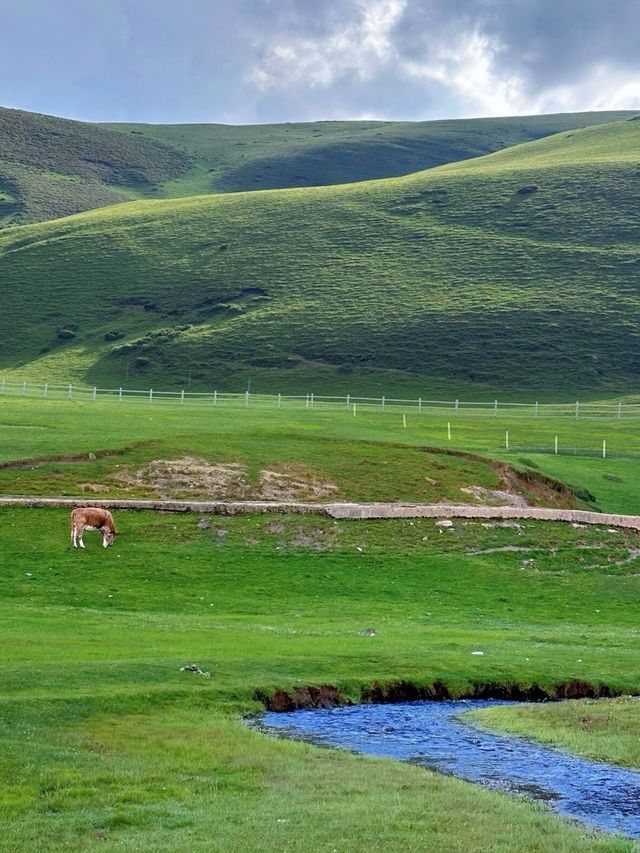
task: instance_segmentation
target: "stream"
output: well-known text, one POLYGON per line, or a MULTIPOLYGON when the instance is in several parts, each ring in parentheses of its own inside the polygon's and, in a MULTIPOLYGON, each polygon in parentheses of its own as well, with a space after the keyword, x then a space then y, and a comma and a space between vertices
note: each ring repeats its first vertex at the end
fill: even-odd
POLYGON ((640 838, 640 772, 575 756, 522 737, 498 735, 484 731, 460 719, 460 715, 471 710, 516 703, 499 700, 453 700, 394 704, 360 705, 327 709, 301 710, 287 713, 267 712, 260 719, 261 728, 287 737, 306 740, 317 744, 348 749, 358 753, 408 761, 503 792, 525 796, 544 802, 555 811, 602 830, 640 838))

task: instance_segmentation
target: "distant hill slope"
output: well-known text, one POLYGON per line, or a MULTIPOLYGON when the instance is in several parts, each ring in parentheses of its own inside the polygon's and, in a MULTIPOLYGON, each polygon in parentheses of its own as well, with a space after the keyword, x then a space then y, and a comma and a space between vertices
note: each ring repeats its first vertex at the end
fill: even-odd
POLYGON ((142 134, 180 149, 190 157, 194 165, 191 171, 162 186, 159 192, 166 197, 222 192, 330 185, 405 175, 448 163, 482 155, 566 130, 624 120, 638 111, 576 113, 536 116, 415 122, 383 121, 332 121, 249 126, 203 125, 143 125, 112 124, 104 126, 110 129, 142 134))
POLYGON ((321 122, 309 124, 232 127, 217 125, 95 125, 15 110, 0 109, 0 226, 42 221, 135 198, 160 198, 241 190, 330 184, 406 174, 432 166, 482 154, 565 129, 626 118, 629 113, 592 113, 516 118, 413 123, 407 122, 321 122))
POLYGON ((132 134, 125 135, 94 125, 16 110, 0 109, 0 224, 43 220, 119 202, 125 198, 150 191, 160 182, 175 178, 190 167, 190 160, 183 152, 155 140, 132 134))
POLYGON ((640 121, 625 121, 554 136, 464 163, 456 163, 401 178, 332 187, 242 193, 120 205, 53 222, 10 229, 0 236, 0 274, 3 308, 0 318, 0 366, 47 378, 65 375, 105 383, 161 388, 191 383, 201 387, 238 387, 240 380, 253 379, 253 388, 325 390, 349 383, 352 389, 391 386, 398 375, 425 397, 437 388, 552 395, 634 390, 640 367, 640 121))

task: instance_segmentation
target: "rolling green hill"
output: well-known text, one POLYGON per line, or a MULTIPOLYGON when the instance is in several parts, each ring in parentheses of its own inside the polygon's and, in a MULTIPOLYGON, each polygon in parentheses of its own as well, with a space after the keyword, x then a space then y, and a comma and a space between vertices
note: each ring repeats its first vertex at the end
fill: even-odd
POLYGON ((241 190, 329 184, 400 175, 441 164, 478 155, 560 131, 629 117, 633 113, 621 112, 430 122, 334 122, 236 127, 217 125, 95 125, 48 116, 0 108, 0 226, 42 221, 135 198, 159 198, 241 190))
POLYGON ((44 220, 114 203, 151 191, 159 182, 175 178, 191 166, 190 160, 185 154, 169 146, 138 135, 124 135, 90 124, 16 110, 0 109, 0 226, 15 223, 44 220))
POLYGON ((46 223, 6 230, 0 238, 0 270, 4 311, 0 319, 0 368, 19 368, 27 375, 159 387, 182 385, 233 387, 252 378, 254 390, 411 389, 424 395, 443 389, 468 393, 538 393, 541 399, 580 391, 594 394, 635 390, 640 361, 639 313, 640 291, 640 121, 624 121, 561 134, 464 163, 456 163, 400 178, 338 186, 205 196, 163 201, 137 201, 46 223))

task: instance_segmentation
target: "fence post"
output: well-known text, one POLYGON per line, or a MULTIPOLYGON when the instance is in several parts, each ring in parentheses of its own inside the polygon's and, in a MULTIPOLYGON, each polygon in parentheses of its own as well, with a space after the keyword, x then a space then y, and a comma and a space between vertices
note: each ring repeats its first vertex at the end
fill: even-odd
POLYGON ((407 428, 406 414, 403 413, 403 428, 407 428))
POLYGON ((534 417, 537 418, 538 416, 539 404, 536 400, 535 407, 534 417))
POLYGON ((356 403, 353 403, 353 416, 356 417, 356 403))
POLYGON ((122 400, 123 391, 122 387, 120 387, 118 397, 120 403, 122 400))
POLYGON ((277 408, 280 409, 281 407, 281 394, 279 391, 277 398, 277 408))
POLYGON ((505 433, 505 448, 508 452, 509 450, 509 433, 508 429, 505 433))
POLYGON ((454 409, 457 413, 459 409, 459 400, 455 399, 454 409))
POLYGON ((94 401, 96 400, 97 390, 96 386, 93 387, 92 396, 92 400, 94 401))
POLYGON ((555 439, 554 448, 554 452, 557 456, 558 452, 558 437, 556 434, 555 439))
MULTIPOLYGON (((72 399, 72 384, 69 384, 68 389, 68 398, 71 399, 72 399)), ((25 384, 26 386, 26 383, 25 384)))
POLYGON ((181 395, 180 400, 181 404, 184 404, 185 394, 184 389, 181 390, 181 395))
POLYGON ((310 404, 311 408, 314 408, 314 393, 312 392, 310 396, 310 404))
POLYGON ((418 400, 418 413, 421 414, 422 412, 422 400, 420 397, 418 400))
POLYGON ((618 406, 618 419, 621 419, 621 409, 622 405, 621 401, 619 401, 618 406))
POLYGON ((249 406, 249 393, 248 389, 245 393, 245 408, 248 408, 249 406))
POLYGON ((348 409, 350 406, 350 394, 347 394, 346 399, 346 403, 348 409))
POLYGON ((449 442, 451 439, 451 426, 450 422, 447 422, 447 435, 449 442))
POLYGON ((23 383, 23 395, 26 395, 27 382, 25 380, 23 383))
POLYGON ((48 395, 48 384, 46 381, 44 384, 44 397, 46 398, 48 395))
POLYGON ((385 396, 382 396, 381 401, 381 412, 384 413, 385 409, 385 396))
POLYGON ((576 419, 578 419, 579 415, 579 403, 580 402, 576 401, 575 414, 576 419))
POLYGON ((494 402, 494 416, 498 417, 497 416, 498 412, 498 402, 496 399, 494 402))
POLYGON ((213 399, 213 405, 216 406, 217 406, 217 390, 214 390, 213 399))
POLYGON ((603 440, 602 451, 603 460, 604 459, 606 459, 606 440, 607 439, 603 440))
POLYGON ((153 401, 153 389, 150 389, 149 394, 149 402, 152 403, 153 401))

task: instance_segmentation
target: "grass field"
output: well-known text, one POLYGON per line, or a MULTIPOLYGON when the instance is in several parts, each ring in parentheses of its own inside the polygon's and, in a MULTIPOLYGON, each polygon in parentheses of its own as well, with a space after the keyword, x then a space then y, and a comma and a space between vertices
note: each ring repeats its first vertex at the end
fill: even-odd
POLYGON ((593 397, 636 392, 640 353, 636 336, 638 239, 637 174, 640 122, 626 121, 551 137, 461 164, 453 164, 402 178, 333 187, 241 193, 119 205, 61 220, 5 230, 0 238, 4 307, 0 327, 0 366, 31 378, 136 386, 242 389, 250 381, 253 390, 337 393, 348 384, 351 393, 413 391, 412 396, 431 397, 448 389, 448 396, 535 394, 555 400, 579 392, 593 397), (100 309, 82 296, 88 286, 103 295, 100 309))
MULTIPOLYGON (((388 500, 474 502, 459 489, 474 486, 497 489, 501 475, 490 463, 424 452, 425 446, 501 459, 519 470, 545 474, 570 484, 588 502, 607 512, 637 513, 640 497, 640 447, 635 420, 507 417, 478 417, 471 413, 408 414, 406 429, 400 414, 361 409, 355 419, 349 410, 289 408, 185 406, 170 403, 56 401, 0 397, 0 466, 0 492, 7 494, 81 494, 83 482, 105 485, 104 494, 153 495, 144 484, 123 483, 113 478, 119 472, 140 468, 155 460, 195 456, 209 462, 244 466, 249 487, 257 485, 262 468, 295 472, 306 481, 332 484, 335 488, 323 496, 359 501, 388 500), (557 434, 560 449, 579 455, 555 455, 552 451, 557 434), (607 439, 610 457, 601 459, 602 439, 607 439), (6 464, 26 459, 42 459, 27 466, 6 464), (511 451, 505 451, 505 432, 509 431, 511 451), (451 423, 451 441, 447 441, 447 423, 451 423)), ((204 487, 190 496, 208 496, 204 487)), ((227 496, 240 496, 231 490, 227 496)))
MULTIPOLYGON (((85 553, 68 547, 68 511, 3 508, 0 595, 0 811, 3 821, 2 849, 83 850, 371 850, 467 850, 472 825, 474 849, 485 851, 632 851, 632 843, 595 835, 524 803, 410 766, 365 759, 265 737, 241 724, 241 717, 262 707, 254 696, 305 685, 333 684, 354 701, 374 683, 445 684, 453 696, 489 685, 537 686, 551 693, 572 681, 626 693, 640 690, 637 649, 640 581, 635 567, 638 533, 525 521, 511 526, 461 520, 443 532, 432 519, 351 522, 304 516, 213 517, 205 530, 192 515, 118 512, 119 539, 106 552, 90 532, 85 553), (180 670, 195 662, 210 678, 180 670), (359 632, 373 625, 374 638, 359 632)), ((364 416, 318 410, 208 409, 146 404, 18 399, 0 398, 0 464, 49 456, 56 460, 0 469, 0 492, 73 493, 84 480, 120 489, 116 475, 158 460, 192 456, 218 463, 242 465, 247 483, 254 487, 265 467, 334 484, 340 495, 354 499, 454 499, 468 484, 495 488, 499 475, 489 462, 423 451, 443 429, 443 419, 402 426, 400 418, 372 412, 364 416)), ((588 444, 601 434, 603 422, 484 419, 460 416, 451 438, 456 448, 470 450, 505 428, 531 430, 532 441, 561 428, 563 441, 588 444)), ((636 462, 559 457, 551 461, 571 463, 605 510, 631 506, 636 462)), ((606 421, 620 445, 635 446, 634 421, 606 421)), ((546 470, 543 456, 527 462, 546 470)))
POLYGON ((529 737, 534 737, 548 744, 601 761, 613 762, 628 767, 640 767, 640 739, 638 735, 638 725, 640 718, 640 699, 625 697, 602 702, 586 700, 556 704, 539 704, 497 708, 469 714, 474 720, 484 726, 529 737))

